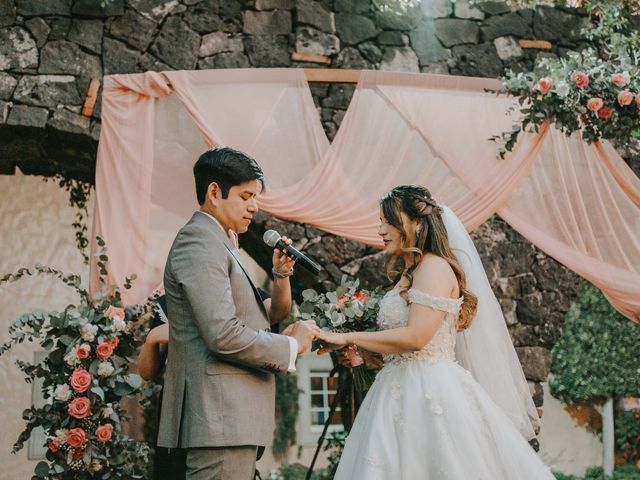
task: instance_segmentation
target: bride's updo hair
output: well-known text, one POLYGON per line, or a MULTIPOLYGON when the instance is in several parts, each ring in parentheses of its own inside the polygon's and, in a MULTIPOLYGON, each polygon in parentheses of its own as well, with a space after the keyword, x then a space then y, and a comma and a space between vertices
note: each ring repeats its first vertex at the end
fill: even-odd
POLYGON ((400 294, 408 302, 408 292, 413 282, 413 274, 425 253, 432 253, 446 260, 451 267, 457 279, 460 292, 464 298, 457 324, 458 332, 469 327, 477 309, 477 297, 466 288, 466 278, 465 273, 450 246, 446 229, 442 217, 442 210, 426 188, 418 185, 403 185, 395 188, 383 196, 380 201, 382 212, 385 219, 390 225, 400 231, 402 243, 401 253, 411 253, 411 261, 406 264, 403 256, 399 256, 403 266, 399 272, 393 269, 398 259, 391 257, 387 260, 385 267, 390 278, 395 277, 396 283, 404 276, 409 282, 407 288, 402 288, 400 294), (409 219, 418 221, 413 244, 409 245, 409 240, 402 221, 401 212, 405 213, 409 219))

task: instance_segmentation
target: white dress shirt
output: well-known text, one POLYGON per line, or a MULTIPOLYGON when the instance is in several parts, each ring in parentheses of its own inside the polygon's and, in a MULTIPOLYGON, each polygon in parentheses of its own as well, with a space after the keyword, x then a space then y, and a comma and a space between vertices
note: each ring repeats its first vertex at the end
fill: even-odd
MULTIPOLYGON (((290 350, 290 360, 288 368, 288 372, 295 372, 296 370, 295 362, 297 357, 298 351, 298 343, 296 339, 290 336, 286 336, 289 342, 290 350)), ((214 223, 218 225, 232 242, 236 249, 238 248, 237 237, 237 233, 231 230, 230 229, 227 233, 221 223, 214 217, 208 213, 200 210, 199 212, 205 215, 214 221, 214 223)), ((235 257, 238 262, 238 260, 234 255, 234 259, 235 257)))

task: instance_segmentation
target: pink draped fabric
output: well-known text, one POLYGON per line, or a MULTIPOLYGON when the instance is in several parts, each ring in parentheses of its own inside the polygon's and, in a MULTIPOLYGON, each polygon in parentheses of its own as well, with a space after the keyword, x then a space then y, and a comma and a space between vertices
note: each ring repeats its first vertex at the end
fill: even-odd
POLYGON ((425 184, 439 200, 452 208, 470 231, 497 212, 537 246, 601 288, 616 308, 634 320, 640 315, 640 234, 639 181, 607 142, 590 146, 575 138, 567 138, 550 128, 523 135, 516 148, 504 161, 496 158, 497 145, 488 138, 510 128, 513 120, 505 114, 514 101, 485 91, 498 87, 495 80, 461 77, 364 71, 333 144, 325 136, 303 72, 295 69, 164 72, 176 95, 158 73, 106 77, 103 107, 103 127, 98 158, 95 233, 102 233, 110 250, 111 281, 121 283, 126 274, 136 273, 139 277, 126 299, 131 302, 140 301, 161 285, 164 260, 176 232, 196 206, 191 168, 198 155, 211 145, 229 145, 253 155, 266 171, 267 187, 260 200, 262 209, 277 217, 306 223, 353 240, 379 247, 377 198, 396 185, 406 183, 425 184))

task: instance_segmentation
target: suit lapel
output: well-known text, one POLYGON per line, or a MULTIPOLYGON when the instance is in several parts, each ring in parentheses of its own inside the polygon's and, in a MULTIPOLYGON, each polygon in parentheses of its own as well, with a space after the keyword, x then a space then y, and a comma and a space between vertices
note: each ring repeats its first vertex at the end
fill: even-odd
POLYGON ((265 307, 262 299, 257 288, 254 284, 250 276, 246 270, 240 257, 238 254, 238 250, 229 245, 225 242, 225 246, 229 252, 234 258, 240 267, 247 278, 250 284, 260 308, 265 314, 268 320, 269 319, 268 314, 265 307))

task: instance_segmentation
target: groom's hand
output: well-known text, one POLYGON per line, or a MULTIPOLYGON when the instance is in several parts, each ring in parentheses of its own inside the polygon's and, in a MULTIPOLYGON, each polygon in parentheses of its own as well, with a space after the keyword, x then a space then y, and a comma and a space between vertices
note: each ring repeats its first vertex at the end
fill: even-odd
POLYGON ((298 355, 308 350, 316 336, 320 331, 314 320, 297 321, 289 326, 283 331, 283 334, 295 338, 298 344, 298 355))

